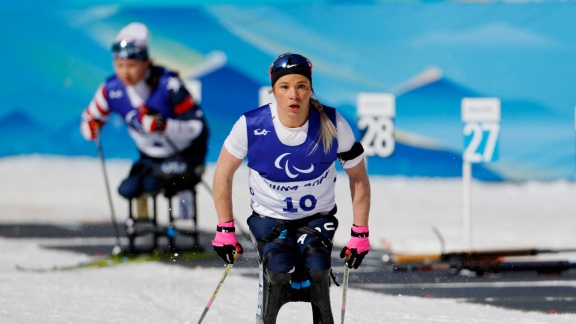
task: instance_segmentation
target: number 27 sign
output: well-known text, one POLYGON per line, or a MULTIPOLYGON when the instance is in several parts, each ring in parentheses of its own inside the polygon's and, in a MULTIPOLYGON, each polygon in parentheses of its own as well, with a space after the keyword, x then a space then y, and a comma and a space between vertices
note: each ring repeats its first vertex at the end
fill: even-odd
POLYGON ((492 162, 498 160, 498 141, 500 129, 499 123, 501 114, 500 109, 500 100, 497 98, 464 98, 462 101, 462 120, 465 124, 463 129, 464 141, 464 147, 463 160, 470 163, 477 163, 492 162))

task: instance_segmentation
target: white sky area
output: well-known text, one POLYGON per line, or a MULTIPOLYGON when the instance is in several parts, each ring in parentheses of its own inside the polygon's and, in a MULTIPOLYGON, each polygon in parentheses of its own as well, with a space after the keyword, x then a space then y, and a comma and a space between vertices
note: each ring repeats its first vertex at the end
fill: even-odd
MULTIPOLYGON (((41 248, 56 242, 47 238, 30 239, 0 238, 0 323, 197 323, 225 268, 188 268, 152 262, 70 271, 35 273, 17 271, 16 265, 28 267, 50 267, 56 265, 72 265, 89 257, 78 253, 41 248)), ((67 225, 105 223, 111 220, 101 163, 98 159, 30 156, 0 158, 0 223, 60 224, 67 225)), ((574 248, 574 217, 576 209, 576 184, 567 182, 493 183, 472 182, 472 247, 476 249, 499 248, 574 248)), ((447 251, 460 250, 466 245, 463 227, 463 187, 461 179, 426 179, 395 177, 371 177, 372 191, 372 209, 370 223, 371 242, 374 249, 382 249, 385 245, 401 253, 440 252, 440 244, 432 229, 436 227, 444 236, 447 251)), ((490 306, 466 303, 460 300, 383 295, 358 289, 351 283, 347 295, 346 323, 575 323, 576 316, 515 311, 490 306)), ((255 319, 258 280, 240 275, 254 270, 233 267, 203 323, 254 323, 255 319)), ((341 246, 348 241, 351 222, 350 196, 345 174, 341 174, 337 186, 338 217, 341 223, 334 243, 341 246)), ((117 219, 124 221, 127 203, 115 193, 118 184, 128 173, 130 160, 107 160, 106 165, 117 219)), ((236 175, 234 189, 235 219, 246 229, 245 220, 250 213, 247 184, 247 169, 243 166, 236 175)), ((200 186, 198 190, 199 229, 212 232, 217 222, 210 192, 200 186)), ((290 303, 281 308, 278 323, 311 323, 310 305, 303 303, 290 303)), ((331 286, 331 300, 335 321, 340 322, 342 287, 331 286)), ((210 187, 213 167, 209 165, 204 180, 210 187)), ((341 274, 344 267, 333 265, 334 271, 341 274)), ((109 242, 112 248, 114 241, 112 237, 109 242)), ((563 281, 568 286, 576 283, 563 281)))

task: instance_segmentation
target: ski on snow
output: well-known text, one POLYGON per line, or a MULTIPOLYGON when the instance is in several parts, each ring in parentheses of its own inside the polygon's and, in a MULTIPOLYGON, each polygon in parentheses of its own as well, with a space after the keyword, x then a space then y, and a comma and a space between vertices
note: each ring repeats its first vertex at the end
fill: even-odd
POLYGON ((77 270, 91 268, 98 268, 114 266, 132 263, 141 263, 154 261, 159 262, 182 261, 203 260, 214 259, 218 257, 215 253, 198 251, 190 252, 170 252, 159 250, 155 250, 151 253, 141 254, 129 254, 121 253, 116 255, 112 255, 90 258, 92 259, 66 265, 55 265, 47 267, 33 267, 20 265, 16 265, 16 269, 20 271, 40 273, 77 270))

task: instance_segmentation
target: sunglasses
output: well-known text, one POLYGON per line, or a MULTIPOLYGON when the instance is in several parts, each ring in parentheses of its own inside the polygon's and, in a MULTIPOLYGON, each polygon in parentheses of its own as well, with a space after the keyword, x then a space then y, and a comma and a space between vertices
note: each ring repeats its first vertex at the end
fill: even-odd
POLYGON ((112 44, 112 50, 115 58, 128 59, 135 59, 146 60, 148 57, 147 46, 139 46, 132 42, 124 41, 120 41, 112 44))
POLYGON ((312 70, 312 63, 308 59, 301 55, 297 54, 287 53, 289 54, 284 54, 280 56, 274 61, 270 67, 269 71, 271 74, 281 69, 293 67, 299 65, 303 65, 307 66, 312 70))

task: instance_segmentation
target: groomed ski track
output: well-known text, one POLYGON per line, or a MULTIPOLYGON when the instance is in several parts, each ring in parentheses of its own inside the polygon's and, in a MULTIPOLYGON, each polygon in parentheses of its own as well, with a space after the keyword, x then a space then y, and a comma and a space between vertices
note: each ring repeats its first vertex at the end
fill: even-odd
MULTIPOLYGON (((525 311, 560 314, 576 313, 576 270, 570 270, 557 274, 540 275, 534 272, 508 272, 481 276, 465 271, 457 274, 451 271, 415 272, 394 272, 392 266, 381 260, 385 251, 370 251, 361 268, 350 272, 350 289, 361 289, 394 296, 414 296, 432 299, 447 298, 466 303, 475 303, 525 311)), ((61 251, 71 252, 78 256, 74 261, 62 261, 47 265, 37 265, 31 259, 21 266, 20 270, 36 272, 64 271, 85 271, 81 265, 95 260, 107 258, 114 244, 112 227, 108 224, 70 225, 0 224, 0 237, 12 240, 33 241, 46 252, 61 251)), ((148 262, 159 262, 187 268, 213 268, 218 271, 223 270, 223 263, 211 253, 211 245, 212 233, 200 232, 200 241, 205 252, 198 258, 165 257, 148 262)), ((234 268, 233 272, 256 280, 258 275, 257 256, 250 243, 244 239, 240 241, 245 246, 245 252, 234 268)), ((338 266, 342 261, 336 256, 340 248, 335 246, 333 256, 333 269, 338 282, 342 280, 343 268, 338 266)), ((134 262, 111 262, 109 266, 123 266, 134 262)), ((205 279, 217 283, 217 277, 205 279)), ((334 284, 332 290, 339 289, 334 284)), ((335 316, 340 311, 334 309, 335 316)), ((143 298, 150 299, 153 294, 143 298)))

